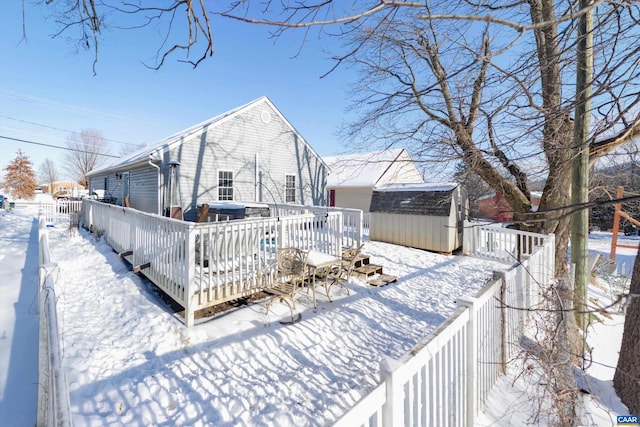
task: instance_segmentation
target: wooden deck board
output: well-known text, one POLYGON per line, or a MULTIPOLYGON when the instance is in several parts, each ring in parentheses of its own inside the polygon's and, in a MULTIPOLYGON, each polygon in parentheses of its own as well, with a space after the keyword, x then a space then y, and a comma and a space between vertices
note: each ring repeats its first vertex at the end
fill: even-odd
POLYGON ((369 280, 367 282, 369 285, 379 287, 385 286, 389 284, 397 281, 397 277, 395 276, 390 275, 380 274, 369 280))

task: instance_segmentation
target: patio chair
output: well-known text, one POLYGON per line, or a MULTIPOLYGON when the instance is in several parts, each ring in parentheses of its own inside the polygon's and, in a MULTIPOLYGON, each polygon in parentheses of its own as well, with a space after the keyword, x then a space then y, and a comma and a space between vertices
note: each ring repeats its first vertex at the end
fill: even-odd
POLYGON ((301 318, 301 313, 296 317, 294 313, 296 305, 295 300, 296 294, 304 285, 305 278, 307 274, 307 268, 306 264, 307 252, 297 248, 278 248, 276 254, 276 262, 272 267, 269 275, 271 284, 264 290, 273 295, 266 307, 266 313, 268 317, 270 307, 276 300, 281 302, 287 304, 291 312, 291 322, 280 322, 283 323, 297 323, 301 318))
POLYGON ((329 271, 326 280, 325 279, 327 296, 331 302, 330 295, 331 289, 335 284, 346 290, 347 295, 350 295, 349 289, 347 284, 350 279, 355 267, 358 257, 364 245, 360 245, 358 248, 347 250, 343 255, 343 260, 340 266, 329 271))

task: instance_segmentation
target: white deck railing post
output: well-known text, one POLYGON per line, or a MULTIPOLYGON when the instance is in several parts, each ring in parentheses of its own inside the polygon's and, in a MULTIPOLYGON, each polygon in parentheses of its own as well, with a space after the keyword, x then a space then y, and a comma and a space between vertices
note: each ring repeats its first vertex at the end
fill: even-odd
POLYGON ((478 410, 477 374, 478 364, 478 351, 476 323, 477 313, 476 298, 467 296, 457 297, 456 302, 458 306, 467 308, 470 312, 467 328, 466 343, 467 347, 466 370, 466 413, 467 417, 466 421, 466 425, 473 426, 478 410))
POLYGON ((186 232, 186 236, 184 260, 186 262, 185 277, 185 297, 184 299, 186 303, 185 312, 185 322, 187 327, 189 328, 193 326, 195 322, 193 303, 193 299, 196 293, 195 284, 195 237, 196 235, 195 224, 189 224, 186 232))
POLYGON ((465 219, 463 222, 463 249, 462 253, 466 256, 470 255, 470 250, 469 243, 470 245, 471 235, 470 237, 471 230, 469 226, 469 221, 465 219))
POLYGON ((400 426, 404 425, 404 395, 403 384, 394 373, 398 366, 398 362, 386 357, 380 363, 380 369, 381 381, 385 382, 386 386, 386 397, 385 402, 382 408, 382 426, 389 427, 400 426))

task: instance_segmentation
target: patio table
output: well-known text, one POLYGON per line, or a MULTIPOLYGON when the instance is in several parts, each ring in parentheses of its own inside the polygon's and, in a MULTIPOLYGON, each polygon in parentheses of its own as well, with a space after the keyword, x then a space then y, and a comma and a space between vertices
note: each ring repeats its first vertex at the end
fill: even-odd
MULTIPOLYGON (((307 264, 312 281, 311 285, 313 297, 313 302, 314 308, 317 308, 316 295, 316 276, 324 271, 327 273, 333 266, 340 266, 342 262, 341 258, 335 256, 330 254, 314 250, 309 250, 307 257, 307 264)), ((323 282, 322 284, 328 292, 327 284, 328 278, 328 274, 324 274, 323 282)))

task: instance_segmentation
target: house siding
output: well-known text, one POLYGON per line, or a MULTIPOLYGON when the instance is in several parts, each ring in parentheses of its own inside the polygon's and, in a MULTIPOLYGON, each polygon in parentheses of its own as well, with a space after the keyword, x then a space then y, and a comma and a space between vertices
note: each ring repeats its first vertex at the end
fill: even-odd
POLYGON ((158 169, 151 167, 145 167, 130 171, 130 198, 129 196, 130 207, 145 212, 158 213, 158 169))
POLYGON ((274 110, 267 104, 261 103, 230 118, 214 127, 207 127, 171 150, 164 162, 175 160, 180 162, 179 178, 181 200, 185 219, 193 221, 197 216, 197 205, 218 200, 218 172, 224 170, 233 172, 234 200, 281 203, 285 203, 285 175, 296 176, 296 204, 326 205, 324 194, 326 175, 323 165, 299 135, 292 131, 274 110))
MULTIPOLYGON (((157 199, 158 187, 158 173, 156 168, 149 166, 128 170, 118 170, 118 173, 129 172, 129 201, 130 207, 147 212, 157 213, 158 209, 157 199)), ((115 203, 119 205, 124 205, 123 180, 116 175, 116 171, 101 174, 90 177, 90 192, 92 193, 96 190, 104 190, 104 182, 105 176, 108 180, 108 187, 105 192, 105 196, 111 197, 115 198, 115 203)))
POLYGON ((371 187, 363 187, 361 188, 341 188, 335 190, 335 206, 346 208, 359 209, 365 212, 369 212, 369 209, 371 201, 371 197, 373 190, 371 187))
MULTIPOLYGON (((218 200, 218 172, 224 170, 233 172, 233 200, 272 203, 285 203, 285 175, 295 175, 296 203, 308 205, 326 205, 326 167, 319 157, 266 98, 261 99, 222 116, 173 138, 169 144, 156 149, 150 154, 161 162, 161 186, 164 190, 159 196, 157 170, 144 162, 131 172, 130 201, 132 207, 149 212, 158 212, 158 197, 164 211, 168 205, 166 185, 169 181, 169 162, 178 162, 179 201, 185 220, 193 221, 197 219, 197 207, 201 204, 218 200)), ((92 187, 101 189, 105 173, 98 172, 91 176, 92 187)), ((123 163, 108 170, 110 180, 115 178, 114 172, 127 171, 123 163)), ((115 187, 110 189, 118 199, 118 204, 122 204, 122 193, 115 187)))

